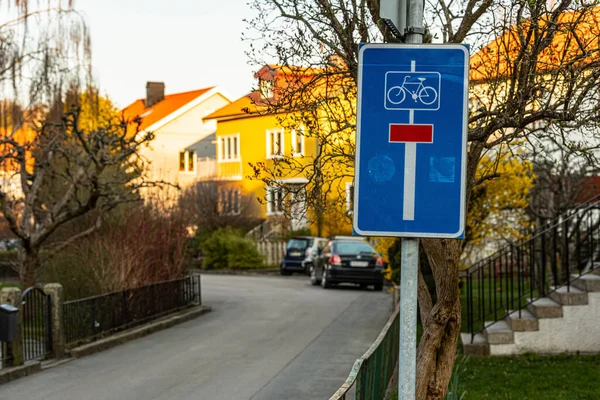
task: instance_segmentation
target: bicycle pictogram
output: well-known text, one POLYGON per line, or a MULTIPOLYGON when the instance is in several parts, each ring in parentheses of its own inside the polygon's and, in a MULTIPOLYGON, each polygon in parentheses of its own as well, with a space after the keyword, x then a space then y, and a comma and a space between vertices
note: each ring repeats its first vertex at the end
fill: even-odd
POLYGON ((407 96, 416 103, 419 102, 424 105, 431 105, 437 101, 438 97, 438 91, 432 86, 427 86, 423 83, 427 78, 422 77, 412 78, 411 80, 411 75, 406 75, 401 86, 393 86, 388 89, 387 94, 387 100, 394 105, 401 105, 407 98, 407 96))

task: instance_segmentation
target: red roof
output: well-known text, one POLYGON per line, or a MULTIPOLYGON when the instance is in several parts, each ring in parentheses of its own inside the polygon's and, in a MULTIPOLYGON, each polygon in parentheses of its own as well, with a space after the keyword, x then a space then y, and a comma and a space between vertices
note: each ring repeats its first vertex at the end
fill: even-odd
POLYGON ((148 108, 145 107, 145 99, 139 99, 122 110, 124 120, 129 122, 140 116, 142 120, 139 130, 143 130, 174 112, 188 103, 212 89, 212 87, 197 90, 169 95, 165 95, 164 99, 148 108))

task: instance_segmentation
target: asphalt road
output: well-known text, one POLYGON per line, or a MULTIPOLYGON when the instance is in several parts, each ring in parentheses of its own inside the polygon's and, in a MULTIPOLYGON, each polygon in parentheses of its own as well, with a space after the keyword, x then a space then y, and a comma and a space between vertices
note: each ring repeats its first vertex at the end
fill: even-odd
POLYGON ((391 294, 353 288, 336 288, 327 290, 311 286, 305 276, 267 277, 202 275, 203 304, 213 306, 213 311, 196 319, 97 354, 60 365, 31 376, 0 386, 0 399, 55 400, 238 400, 328 399, 345 380, 356 358, 360 357, 375 339, 391 313, 391 294))

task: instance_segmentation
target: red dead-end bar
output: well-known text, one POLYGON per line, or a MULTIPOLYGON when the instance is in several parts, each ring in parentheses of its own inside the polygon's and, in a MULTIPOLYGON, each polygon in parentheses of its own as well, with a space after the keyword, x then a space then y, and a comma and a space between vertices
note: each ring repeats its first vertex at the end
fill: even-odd
POLYGON ((433 125, 427 124, 390 124, 390 129, 389 142, 392 143, 396 142, 399 143, 433 143, 433 125))

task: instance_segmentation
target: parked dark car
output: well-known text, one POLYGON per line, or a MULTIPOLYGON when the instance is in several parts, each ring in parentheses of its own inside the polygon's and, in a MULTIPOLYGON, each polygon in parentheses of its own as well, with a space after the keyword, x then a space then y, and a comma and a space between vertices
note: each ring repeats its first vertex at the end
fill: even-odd
POLYGON ((314 259, 318 256, 319 249, 323 248, 327 242, 327 239, 319 237, 307 236, 299 236, 289 240, 286 246, 286 253, 280 264, 280 271, 281 275, 290 275, 294 272, 310 273, 310 268, 313 264, 314 259))
POLYGON ((335 239, 328 242, 315 261, 315 266, 310 276, 311 283, 316 286, 320 283, 323 288, 330 288, 333 284, 344 283, 351 283, 358 284, 364 288, 371 285, 378 291, 382 291, 384 279, 382 274, 385 264, 381 256, 370 244, 365 241, 349 239, 335 239))

